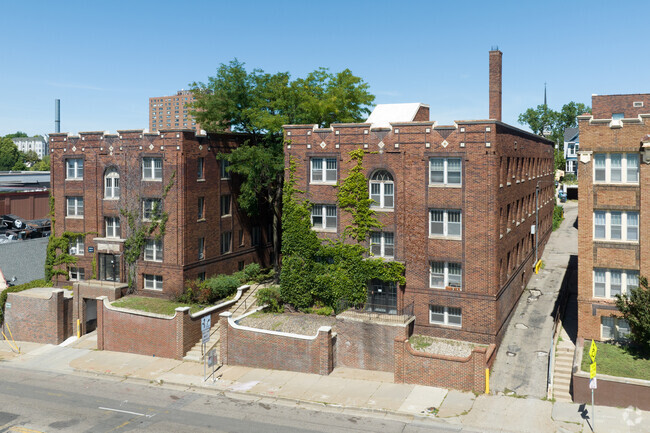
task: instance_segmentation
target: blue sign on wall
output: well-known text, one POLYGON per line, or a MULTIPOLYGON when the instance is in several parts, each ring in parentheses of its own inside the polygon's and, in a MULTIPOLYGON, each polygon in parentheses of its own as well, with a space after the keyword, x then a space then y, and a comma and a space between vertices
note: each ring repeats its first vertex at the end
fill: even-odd
POLYGON ((91 253, 95 252, 94 251, 94 247, 93 246, 89 246, 88 248, 88 252, 91 253))

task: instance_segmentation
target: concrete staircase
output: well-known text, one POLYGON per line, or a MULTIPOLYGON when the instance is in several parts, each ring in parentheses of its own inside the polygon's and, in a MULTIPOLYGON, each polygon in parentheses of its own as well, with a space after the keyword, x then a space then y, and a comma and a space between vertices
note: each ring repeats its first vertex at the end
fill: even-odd
MULTIPOLYGON (((257 307, 257 302, 256 294, 259 289, 267 286, 267 284, 256 284, 251 286, 251 288, 244 292, 239 300, 226 311, 230 311, 236 318, 257 307)), ((210 340, 206 345, 206 351, 209 352, 212 348, 216 348, 218 354, 219 353, 220 345, 220 325, 218 319, 212 326, 210 330, 210 340)), ((182 358, 186 361, 203 362, 202 344, 200 339, 188 353, 182 358)))
POLYGON ((560 333, 561 340, 557 344, 553 381, 553 397, 559 402, 572 402, 572 397, 570 393, 571 380, 572 376, 572 368, 575 349, 575 345, 563 327, 560 333))

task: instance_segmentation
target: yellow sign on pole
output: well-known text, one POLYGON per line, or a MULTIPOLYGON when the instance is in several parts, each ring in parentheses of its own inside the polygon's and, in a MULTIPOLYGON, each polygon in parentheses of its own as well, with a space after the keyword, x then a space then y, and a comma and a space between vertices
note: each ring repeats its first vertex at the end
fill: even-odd
POLYGON ((595 359, 597 352, 597 347, 594 341, 595 340, 592 340, 589 352, 590 357, 593 363, 594 361, 595 363, 595 359))
POLYGON ((594 379, 596 376, 597 368, 597 366, 596 362, 594 362, 590 364, 590 379, 594 379))

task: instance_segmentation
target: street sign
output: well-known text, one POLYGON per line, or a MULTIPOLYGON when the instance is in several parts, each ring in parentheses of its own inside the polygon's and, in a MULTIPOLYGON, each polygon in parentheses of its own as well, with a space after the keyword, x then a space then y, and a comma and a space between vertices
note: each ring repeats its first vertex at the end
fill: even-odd
POLYGON ((201 328, 202 332, 205 332, 206 330, 210 331, 209 330, 211 326, 211 315, 206 315, 208 316, 204 316, 201 320, 201 328))
POLYGON ((202 332, 202 343, 205 344, 209 342, 210 338, 210 329, 208 328, 207 330, 203 331, 202 332))
POLYGON ((595 363, 595 359, 597 352, 597 347, 594 340, 592 340, 589 352, 590 357, 593 363, 594 361, 595 363))
POLYGON ((589 388, 593 390, 593 389, 597 389, 597 378, 595 377, 592 379, 590 379, 589 386, 589 388))
POLYGON ((596 376, 596 363, 594 362, 590 364, 590 379, 594 379, 596 376))

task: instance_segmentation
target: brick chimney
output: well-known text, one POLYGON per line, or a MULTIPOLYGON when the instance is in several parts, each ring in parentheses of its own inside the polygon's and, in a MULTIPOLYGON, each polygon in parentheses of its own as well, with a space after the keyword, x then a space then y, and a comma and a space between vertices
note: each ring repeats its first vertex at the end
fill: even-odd
POLYGON ((497 49, 489 51, 489 118, 499 121, 502 121, 502 52, 497 49))

